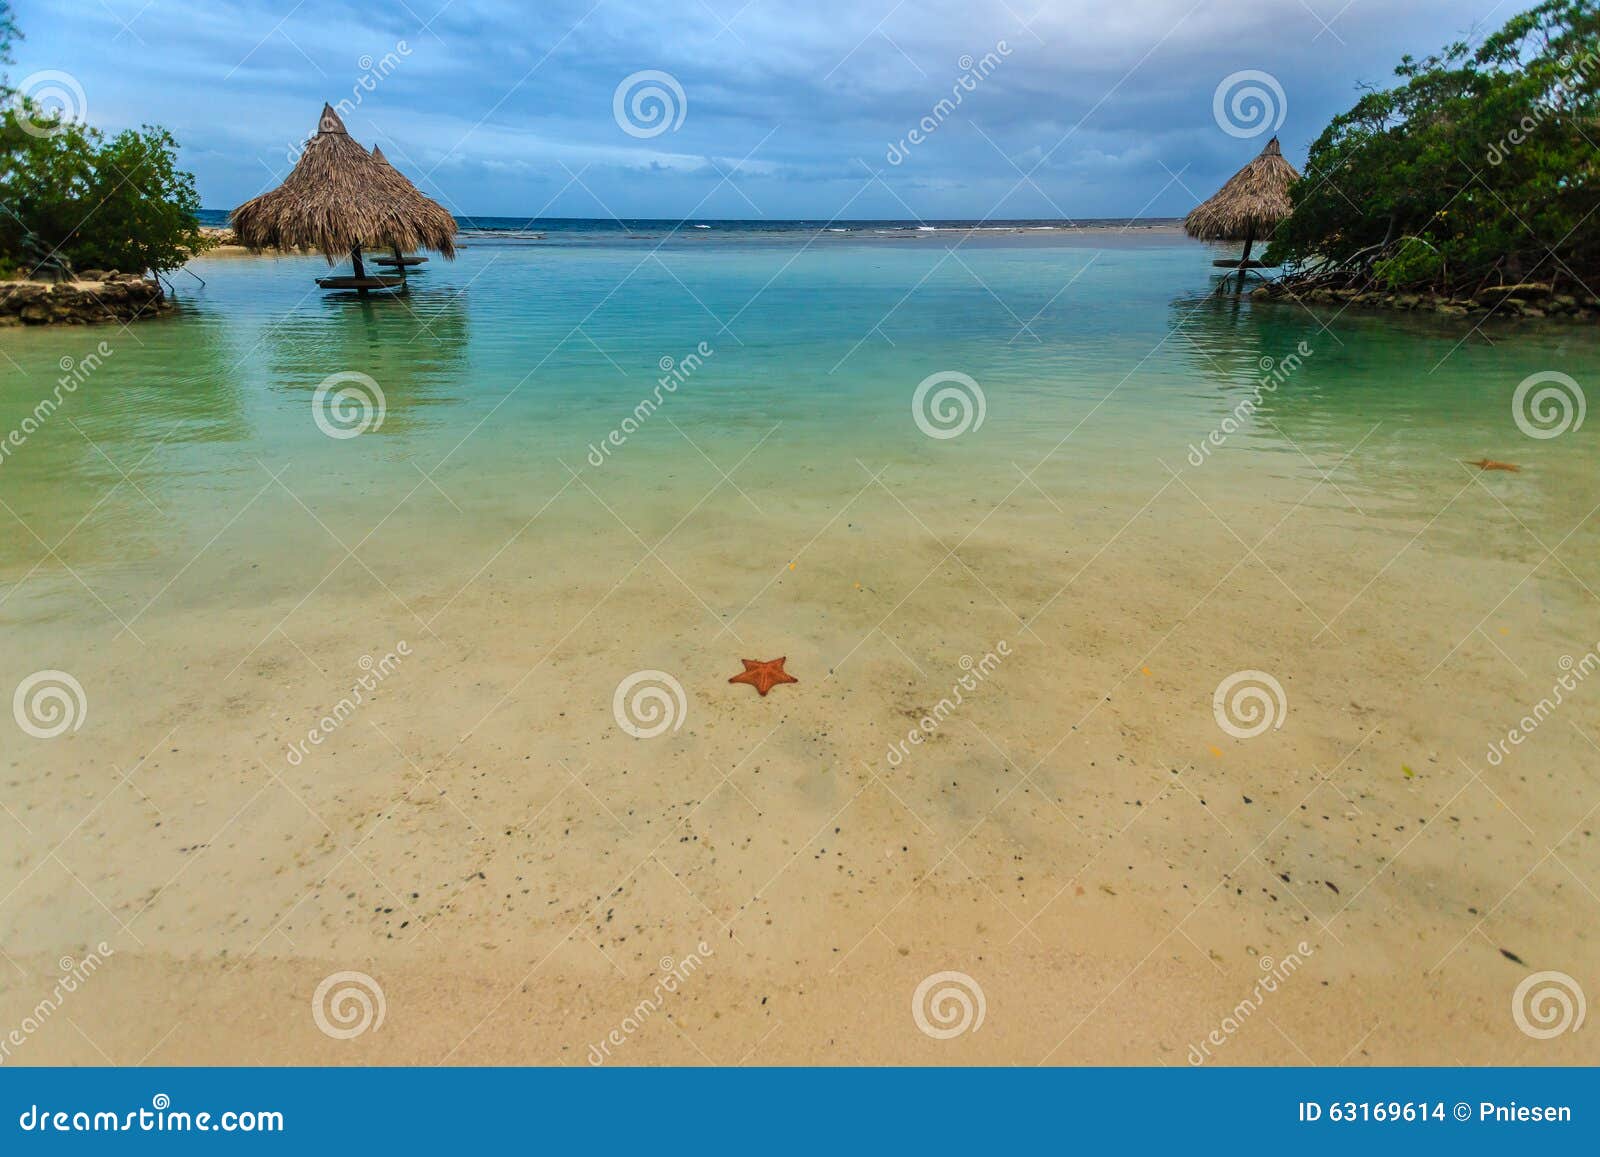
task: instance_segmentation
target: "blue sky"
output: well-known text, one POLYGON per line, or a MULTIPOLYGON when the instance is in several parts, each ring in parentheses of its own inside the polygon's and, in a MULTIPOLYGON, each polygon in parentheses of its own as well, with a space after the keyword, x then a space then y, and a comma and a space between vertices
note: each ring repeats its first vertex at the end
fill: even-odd
POLYGON ((1267 73, 1283 97, 1258 80, 1235 82, 1266 92, 1287 153, 1297 164, 1326 121, 1355 100, 1360 83, 1385 83, 1402 53, 1419 55, 1501 24, 1527 0, 610 0, 517 4, 480 0, 17 0, 16 17, 25 35, 9 73, 14 84, 43 69, 67 72, 82 86, 88 121, 106 129, 158 122, 176 133, 207 208, 228 208, 276 183, 325 102, 350 101, 349 125, 456 213, 554 216, 894 218, 1182 215, 1262 146, 1248 104, 1225 132, 1212 99, 1227 76, 1267 73), (683 94, 664 88, 681 118, 655 135, 629 134, 613 111, 623 79, 643 71, 668 74, 683 94), (887 155, 926 117, 936 127, 892 164, 887 155), (959 107, 935 107, 960 89, 959 107))

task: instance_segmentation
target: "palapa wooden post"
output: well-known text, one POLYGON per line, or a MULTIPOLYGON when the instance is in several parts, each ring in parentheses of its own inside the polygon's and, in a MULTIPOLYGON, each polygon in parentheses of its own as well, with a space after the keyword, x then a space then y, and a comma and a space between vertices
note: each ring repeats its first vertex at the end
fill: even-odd
MULTIPOLYGON (((361 247, 358 243, 352 248, 351 255, 353 270, 353 275, 358 281, 365 279, 365 272, 361 252, 361 247)), ((368 295, 368 291, 364 286, 358 288, 358 293, 363 297, 368 295)))
POLYGON ((1236 296, 1241 293, 1247 271, 1250 266, 1250 260, 1254 239, 1254 230, 1252 226, 1247 232, 1242 258, 1237 270, 1235 292, 1236 296))

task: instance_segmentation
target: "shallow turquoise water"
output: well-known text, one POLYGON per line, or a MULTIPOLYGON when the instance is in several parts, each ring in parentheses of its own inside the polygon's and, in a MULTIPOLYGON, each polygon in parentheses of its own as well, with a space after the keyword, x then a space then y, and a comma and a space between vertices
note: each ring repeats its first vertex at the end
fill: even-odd
POLYGON ((639 237, 573 246, 473 238, 456 263, 431 262, 407 299, 360 301, 317 292, 320 259, 217 258, 193 263, 206 285, 180 274, 178 315, 132 326, 0 333, 0 430, 20 430, 40 399, 103 341, 100 365, 0 463, 0 493, 11 530, 0 543, 6 614, 26 618, 28 597, 75 586, 73 569, 99 570, 114 591, 129 564, 158 576, 232 526, 271 537, 278 507, 250 501, 281 467, 291 466, 295 492, 339 537, 364 535, 418 485, 445 496, 438 516, 469 540, 475 519, 520 515, 576 471, 642 535, 670 528, 696 494, 758 446, 755 468, 812 472, 787 498, 827 505, 865 469, 897 464, 952 500, 1014 486, 1018 471, 1042 463, 1113 505, 1175 469, 1266 375, 1262 360, 1310 351, 1204 468, 1244 498, 1287 496, 1334 468, 1342 496, 1382 523, 1427 518, 1464 480, 1457 461, 1487 456, 1524 466, 1503 501, 1535 531, 1565 535, 1599 499, 1592 466, 1598 418, 1556 439, 1533 439, 1518 431, 1510 409, 1517 384, 1535 370, 1561 370, 1582 384, 1600 381, 1600 343, 1578 326, 1527 325, 1471 334, 1465 321, 1332 313, 1206 297, 1213 251, 1167 234, 1111 233, 1065 238, 920 239, 639 237), (912 418, 914 389, 941 370, 969 374, 984 395, 983 425, 952 439, 927 438, 912 418), (355 371, 378 383, 383 423, 350 440, 326 437, 314 419, 316 388, 332 374, 355 371), (708 353, 634 428, 624 425, 673 364, 703 348, 708 353), (613 429, 626 443, 598 451, 613 429))
MULTIPOLYGON (((787 1023, 815 1034, 815 1047, 779 1035, 754 1059, 832 1057, 874 999, 900 1016, 916 978, 953 964, 983 972, 998 1029, 975 1037, 1007 1064, 1034 1029, 1056 1048, 1103 1005, 1107 1017, 1073 1060, 1171 1059, 1260 975, 1258 952, 1312 937, 1328 983, 1284 1031, 1384 1062, 1499 1057, 1508 1046, 1506 944, 1535 966, 1576 971, 1571 930, 1593 916, 1594 683, 1493 769, 1484 757, 1600 639, 1598 415, 1552 439, 1519 430, 1512 401, 1529 374, 1557 371, 1593 394, 1600 344, 1586 328, 1306 311, 1207 296, 1215 252, 1163 233, 1074 236, 471 239, 457 263, 431 262, 408 298, 361 302, 318 293, 319 260, 224 257, 196 262, 174 317, 122 327, 1 331, 0 474, 0 688, 8 699, 39 676, 80 691, 73 732, 49 741, 0 727, 8 879, 0 882, 0 941, 8 958, 45 962, 114 939, 96 1037, 114 1056, 235 1061, 241 1024, 262 1059, 350 1060, 305 1017, 305 1001, 333 968, 371 970, 389 990, 394 1023, 368 1058, 430 1061, 475 1023, 484 1029, 454 1060, 489 1063, 583 1055, 595 1021, 638 1003, 634 978, 703 939, 718 949, 691 1032, 721 1018, 732 1058, 787 1023), (681 728, 648 741, 624 727, 615 696, 633 676, 665 674, 682 689, 681 728), (1282 694, 1272 732, 1244 739, 1218 714, 1218 690, 1263 673, 1282 694), (975 409, 957 437, 913 407, 921 382, 948 374, 975 409), (346 439, 328 384, 382 392, 383 421, 346 439), (764 697, 727 682, 744 659, 783 656, 798 683, 764 697), (1006 650, 1005 662, 938 728, 924 725, 974 662, 1006 650), (1190 457, 1272 374, 1282 378, 1209 456, 1190 457), (394 669, 346 718, 342 706, 377 658, 394 669), (1467 1045, 1432 1031, 1443 991, 1467 1045), (1463 458, 1517 462, 1521 473, 1475 473, 1463 458), (82 383, 36 421, 64 374, 82 383)), ((57 1025, 55 1042, 30 1058, 97 1061, 82 1034, 57 1025)), ((48 987, 26 982, 18 1019, 48 987)))

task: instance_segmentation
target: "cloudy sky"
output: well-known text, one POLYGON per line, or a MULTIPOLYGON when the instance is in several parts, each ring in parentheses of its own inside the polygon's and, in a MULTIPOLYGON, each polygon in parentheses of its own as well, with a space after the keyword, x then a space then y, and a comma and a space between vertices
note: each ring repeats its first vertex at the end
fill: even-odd
POLYGON ((14 0, 24 39, 9 73, 14 84, 47 69, 69 74, 81 89, 88 121, 106 129, 158 122, 176 133, 207 207, 228 208, 277 182, 326 101, 350 103, 349 126, 458 214, 655 217, 1027 218, 1183 214, 1263 145, 1259 116, 1278 122, 1286 151, 1297 163, 1329 117, 1355 100, 1359 85, 1385 82, 1402 53, 1422 54, 1499 25, 1529 0, 585 0, 392 0, 14 0), (672 106, 664 122, 647 92, 635 113, 631 93, 654 86, 672 106), (617 107, 618 85, 641 71, 667 76, 636 81, 617 107), (918 144, 907 137, 925 117, 936 127, 918 144), (1220 123, 1214 99, 1225 79, 1243 73, 1224 94, 1220 123))

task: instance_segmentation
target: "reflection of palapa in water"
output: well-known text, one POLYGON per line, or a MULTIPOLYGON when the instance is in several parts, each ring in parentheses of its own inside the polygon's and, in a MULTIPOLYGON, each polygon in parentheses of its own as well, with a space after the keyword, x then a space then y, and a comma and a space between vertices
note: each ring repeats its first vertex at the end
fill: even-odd
POLYGON ((381 391, 385 413, 382 424, 370 430, 368 435, 401 434, 421 423, 423 408, 459 401, 455 387, 465 376, 469 316, 462 295, 455 290, 413 287, 406 298, 380 306, 348 296, 338 308, 307 303, 287 326, 277 327, 264 343, 272 382, 296 391, 312 391, 331 373, 353 371, 370 377, 381 391))

